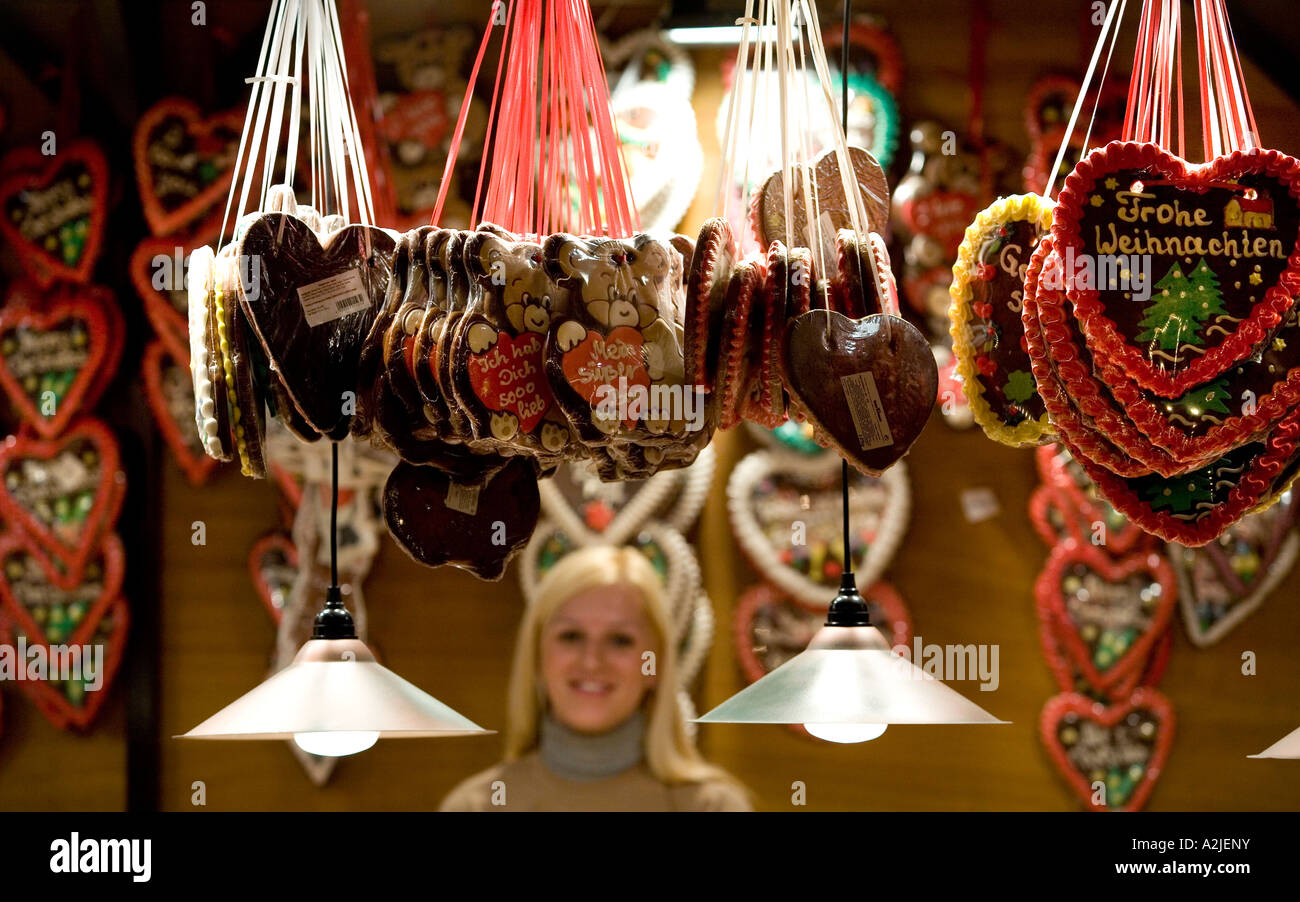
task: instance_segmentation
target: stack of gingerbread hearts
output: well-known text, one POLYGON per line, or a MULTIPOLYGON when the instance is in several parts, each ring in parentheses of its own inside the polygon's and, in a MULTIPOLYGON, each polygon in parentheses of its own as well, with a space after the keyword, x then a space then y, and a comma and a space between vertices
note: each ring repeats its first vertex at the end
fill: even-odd
POLYGON ((133 150, 137 187, 151 235, 139 243, 129 262, 131 277, 156 337, 145 348, 140 376, 158 428, 188 480, 195 485, 204 483, 216 465, 190 426, 192 403, 188 382, 189 346, 187 335, 187 275, 192 252, 216 237, 221 225, 222 209, 233 175, 243 116, 233 111, 204 116, 194 102, 173 96, 160 101, 143 114, 134 133, 133 150))
MULTIPOLYGON (((1066 179, 1055 209, 1050 237, 1040 243, 1026 272, 1022 320, 1037 387, 1057 434, 1110 503, 1144 529, 1167 540, 1197 547, 1214 539, 1249 512, 1266 509, 1284 493, 1300 468, 1300 376, 1294 299, 1300 288, 1300 162, 1253 142, 1248 101, 1226 38, 1218 0, 1197 2, 1198 44, 1209 77, 1234 86, 1243 102, 1229 110, 1204 99, 1207 163, 1195 164, 1172 152, 1169 124, 1149 121, 1131 106, 1123 140, 1089 153, 1066 179)), ((1153 0, 1144 9, 1144 20, 1178 13, 1153 0)), ((1151 66, 1139 50, 1135 73, 1151 66)), ((1177 41, 1176 27, 1162 38, 1177 41)))
POLYGON ((733 234, 727 208, 702 228, 687 279, 686 362, 688 380, 705 386, 721 429, 746 421, 779 429, 789 418, 809 424, 816 443, 836 450, 862 472, 876 476, 903 457, 923 427, 937 398, 938 377, 934 359, 921 333, 898 315, 898 293, 881 234, 888 221, 890 196, 883 169, 869 152, 847 144, 831 87, 820 30, 815 26, 787 34, 791 11, 786 4, 771 4, 766 10, 773 45, 746 29, 737 58, 736 84, 726 120, 722 185, 764 156, 755 139, 754 104, 782 120, 782 167, 755 188, 748 205, 748 230, 733 234), (813 160, 796 161, 792 148, 808 148, 813 130, 803 80, 813 78, 820 89, 817 110, 833 122, 832 147, 813 160), (785 56, 791 72, 773 84, 763 61, 772 55, 785 56))
POLYGON ((1180 588, 1161 544, 1121 516, 1095 494, 1083 469, 1062 449, 1047 444, 1036 451, 1041 484, 1031 499, 1031 519, 1052 552, 1034 587, 1042 651, 1061 693, 1048 701, 1040 717, 1040 737, 1058 770, 1084 804, 1094 810, 1138 810, 1144 805, 1157 780, 1171 745, 1174 719, 1171 704, 1156 690, 1165 670, 1173 643, 1171 621, 1180 588))
POLYGON ((61 728, 89 728, 106 700, 125 646, 129 616, 122 588, 125 563, 122 543, 114 530, 126 491, 116 437, 92 411, 114 375, 121 354, 124 324, 112 294, 90 283, 104 225, 108 170, 98 147, 80 140, 47 157, 25 149, 10 153, 0 165, 7 174, 0 186, 1 231, 31 280, 11 285, 0 315, 0 381, 15 419, 0 450, 0 640, 7 648, 8 674, 51 722, 61 728))

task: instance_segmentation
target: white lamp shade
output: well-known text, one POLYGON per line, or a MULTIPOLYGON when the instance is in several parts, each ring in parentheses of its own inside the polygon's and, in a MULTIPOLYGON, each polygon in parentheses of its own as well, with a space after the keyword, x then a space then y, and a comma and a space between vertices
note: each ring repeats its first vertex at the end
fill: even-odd
POLYGON ((377 732, 380 738, 416 738, 489 734, 495 732, 484 729, 378 663, 363 642, 352 640, 309 640, 289 665, 178 739, 249 740, 292 739, 294 735, 338 732, 357 733, 377 732))
POLYGON ((806 650, 696 720, 701 723, 845 724, 965 724, 1004 723, 901 656, 892 653, 883 635, 874 627, 827 626, 816 634, 806 650))
POLYGON ((1300 727, 1293 731, 1260 753, 1247 757, 1259 759, 1263 758, 1300 759, 1300 727))

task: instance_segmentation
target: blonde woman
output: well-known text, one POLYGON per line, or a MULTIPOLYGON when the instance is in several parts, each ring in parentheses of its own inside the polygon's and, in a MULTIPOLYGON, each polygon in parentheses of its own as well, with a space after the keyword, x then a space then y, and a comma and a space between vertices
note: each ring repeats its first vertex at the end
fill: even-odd
POLYGON ((649 560, 633 548, 589 547, 566 556, 545 576, 520 626, 509 689, 505 761, 457 785, 440 806, 446 811, 626 811, 751 811, 746 790, 726 772, 704 761, 689 738, 676 695, 676 658, 670 614, 659 577, 649 560))

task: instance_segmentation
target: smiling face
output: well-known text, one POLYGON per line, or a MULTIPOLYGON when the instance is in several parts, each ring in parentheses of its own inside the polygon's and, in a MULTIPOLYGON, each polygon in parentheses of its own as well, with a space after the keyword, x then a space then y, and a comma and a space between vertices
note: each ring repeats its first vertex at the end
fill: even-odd
POLYGON ((601 734, 616 728, 635 712, 655 683, 655 676, 642 674, 644 651, 658 652, 658 639, 650 619, 646 616, 641 590, 629 585, 600 586, 577 594, 560 606, 541 632, 540 679, 549 700, 552 717, 568 728, 586 734, 601 734))

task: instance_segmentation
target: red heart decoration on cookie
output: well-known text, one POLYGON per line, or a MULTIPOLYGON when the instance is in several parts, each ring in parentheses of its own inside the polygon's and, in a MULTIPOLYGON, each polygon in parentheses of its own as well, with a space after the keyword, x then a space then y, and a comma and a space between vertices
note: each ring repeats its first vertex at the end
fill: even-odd
POLYGON ((122 321, 113 298, 105 290, 70 287, 43 299, 14 300, 23 291, 12 292, 0 316, 0 382, 24 421, 31 424, 39 434, 49 439, 61 433, 73 418, 93 408, 121 358, 122 321))
POLYGON ((980 209, 977 197, 962 191, 936 190, 900 204, 898 208, 899 215, 910 232, 930 237, 942 246, 948 259, 954 258, 967 228, 980 209))
MULTIPOLYGON (((595 408, 608 391, 602 391, 607 385, 618 389, 620 377, 625 379, 628 392, 636 385, 648 391, 650 380, 644 361, 642 333, 630 325, 612 328, 605 336, 593 330, 571 349, 563 354, 561 366, 564 377, 575 392, 595 408)), ((629 429, 635 428, 640 417, 623 416, 622 422, 629 429)))
POLYGON ((1064 693, 1049 700, 1040 716, 1040 736, 1059 771, 1084 804, 1094 811, 1137 811, 1144 807, 1168 757, 1174 733, 1174 713, 1168 700, 1153 688, 1139 688, 1127 698, 1110 706, 1103 705, 1077 693, 1064 693), (1098 802, 1097 782, 1104 785, 1104 802, 1098 802))
POLYGON ((161 100, 143 114, 135 130, 133 145, 137 183, 146 218, 151 230, 158 235, 175 232, 203 217, 225 197, 231 183, 243 125, 243 114, 236 111, 223 112, 204 118, 194 104, 186 99, 172 97, 161 100))
POLYGON ((160 431, 190 483, 196 486, 203 484, 219 462, 207 455, 194 428, 194 408, 193 391, 187 355, 180 357, 164 340, 154 340, 146 347, 141 374, 148 402, 160 431))
MULTIPOLYGON (((527 331, 515 337, 501 330, 492 348, 484 353, 467 355, 470 382, 476 395, 489 410, 512 413, 519 422, 519 431, 530 434, 553 404, 553 396, 544 365, 545 335, 527 331)), ((596 338, 593 332, 587 339, 596 338)))
POLYGON ((1065 181, 1052 226, 1057 250, 1066 262, 1065 284, 1080 326, 1094 355, 1122 370, 1142 388, 1173 400, 1212 380, 1251 355, 1282 320, 1300 289, 1300 161, 1271 149, 1237 152, 1196 166, 1150 143, 1114 142, 1087 156, 1065 181), (1092 276, 1070 263, 1077 256, 1084 261, 1108 258, 1139 262, 1138 278, 1101 284, 1095 261, 1092 276))
MULTIPOLYGON (((125 599, 119 596, 112 599, 96 618, 84 618, 74 639, 55 645, 79 645, 85 648, 102 648, 101 672, 91 674, 93 680, 100 683, 97 689, 87 687, 85 670, 81 670, 81 678, 55 679, 47 672, 44 679, 23 678, 17 684, 52 724, 61 729, 85 729, 93 723, 105 701, 120 664, 129 626, 129 610, 125 599)), ((29 650, 34 646, 44 646, 44 659, 48 668, 54 656, 52 647, 28 634, 20 623, 0 617, 0 641, 15 648, 21 638, 29 650)), ((27 675, 31 674, 29 659, 27 675)))
POLYGON ((279 624, 299 567, 299 555, 291 537, 282 531, 277 530, 264 535, 256 541, 250 550, 248 564, 251 579, 273 622, 279 624))
POLYGON ((98 255, 104 226, 108 170, 102 151, 90 141, 74 141, 50 158, 27 148, 9 154, 0 169, 14 173, 0 182, 0 233, 15 247, 19 261, 32 278, 44 289, 57 279, 87 283, 98 255))
POLYGON ((115 438, 99 420, 83 419, 74 424, 62 437, 50 441, 26 436, 10 436, 0 448, 0 512, 9 523, 58 558, 65 567, 65 588, 79 581, 86 563, 104 531, 115 520, 124 496, 125 476, 118 470, 118 447, 115 438))
POLYGON ((782 374, 788 393, 814 427, 827 434, 850 463, 869 475, 877 475, 903 457, 922 431, 936 402, 938 383, 937 363, 922 332, 897 316, 873 315, 855 321, 833 311, 813 310, 797 317, 787 331, 781 362, 782 374))
POLYGON ((1083 545, 1068 540, 1054 549, 1034 588, 1042 606, 1051 613, 1057 632, 1067 654, 1093 687, 1107 693, 1142 664, 1156 640, 1164 633, 1177 600, 1177 582, 1167 560, 1153 551, 1115 560, 1090 545, 1083 545))

